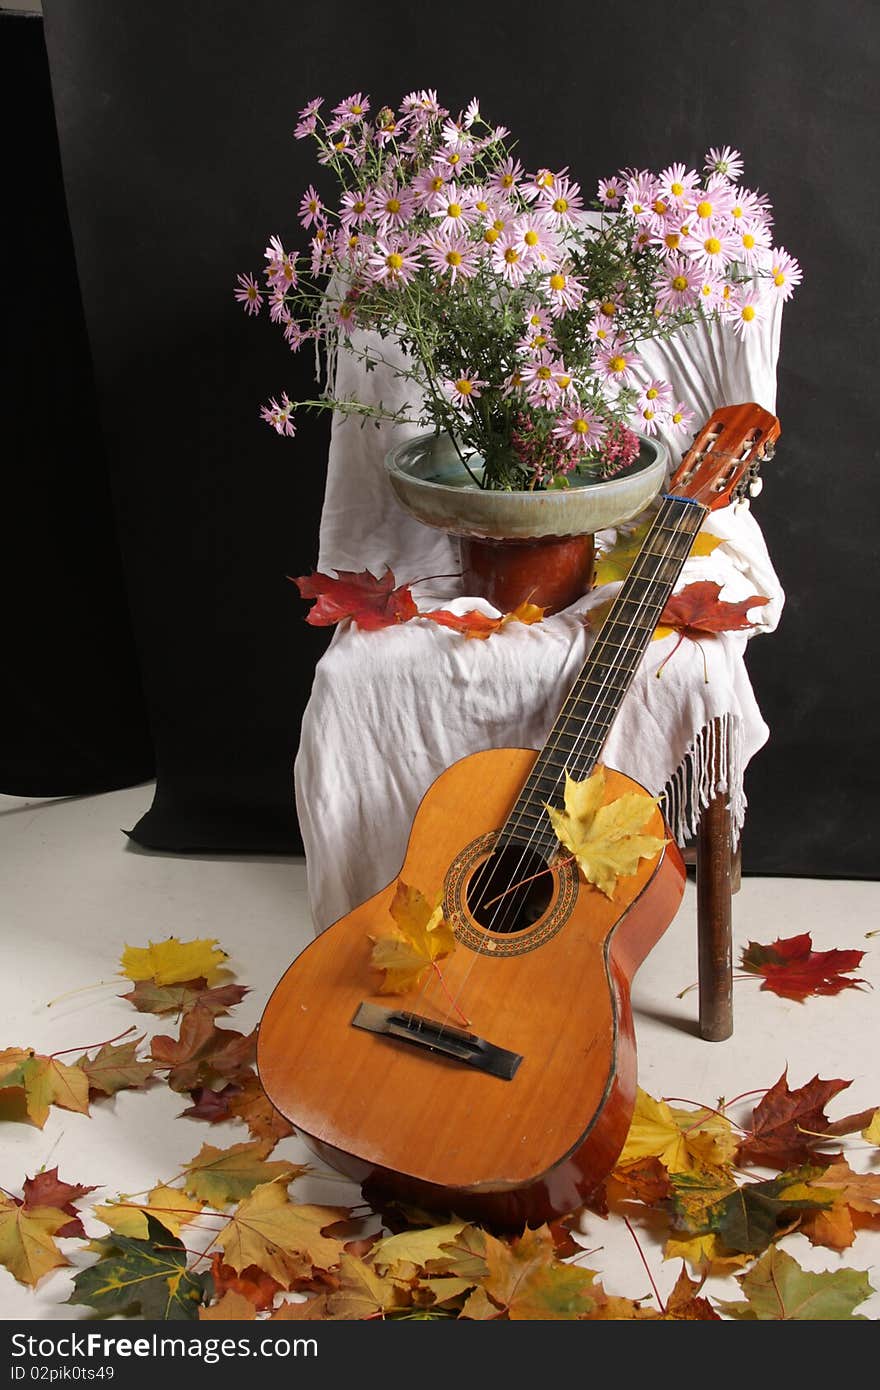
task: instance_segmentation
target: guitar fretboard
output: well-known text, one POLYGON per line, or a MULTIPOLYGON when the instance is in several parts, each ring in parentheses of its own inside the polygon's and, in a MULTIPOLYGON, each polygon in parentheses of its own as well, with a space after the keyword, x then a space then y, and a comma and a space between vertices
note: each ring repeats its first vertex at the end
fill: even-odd
POLYGON ((562 807, 566 770, 574 780, 583 780, 594 767, 615 718, 708 509, 687 498, 666 496, 624 583, 596 637, 594 645, 501 832, 499 845, 526 845, 547 856, 559 845, 543 803, 562 807))

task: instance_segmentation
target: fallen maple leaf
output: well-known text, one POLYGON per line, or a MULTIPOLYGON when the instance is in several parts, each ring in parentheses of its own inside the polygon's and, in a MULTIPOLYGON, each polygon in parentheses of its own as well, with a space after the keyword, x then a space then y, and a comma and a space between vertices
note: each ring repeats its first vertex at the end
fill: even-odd
POLYGON ((122 956, 120 973, 134 982, 148 980, 159 986, 172 985, 202 977, 208 982, 213 980, 227 958, 227 953, 218 947, 217 939, 198 939, 182 942, 173 936, 162 942, 156 943, 150 942, 147 948, 126 946, 122 956))
POLYGON ((292 578, 303 600, 317 600, 306 615, 307 624, 327 627, 350 617, 363 630, 376 630, 407 621, 419 614, 409 585, 396 586, 393 571, 387 567, 382 576, 377 578, 368 570, 357 572, 339 570, 334 576, 315 571, 311 575, 292 578))
POLYGON ((617 1164, 619 1168, 655 1156, 669 1173, 679 1175, 688 1173, 695 1169, 710 1171, 710 1182, 718 1182, 718 1170, 726 1168, 732 1162, 737 1150, 737 1139, 730 1121, 724 1116, 708 1109, 689 1111, 674 1109, 664 1101, 658 1101, 638 1087, 630 1128, 617 1164))
POLYGON ((477 610, 471 610, 463 614, 457 614, 445 609, 426 611, 421 616, 462 634, 467 638, 485 640, 512 622, 516 622, 527 625, 533 625, 543 620, 546 609, 525 601, 515 609, 501 616, 494 617, 477 610))
POLYGON ((327 1299, 325 1316, 335 1320, 363 1320, 405 1306, 408 1301, 400 1283, 393 1278, 378 1273, 376 1268, 357 1257, 343 1251, 339 1259, 341 1284, 339 1289, 332 1292, 327 1299))
POLYGON ((185 1117, 217 1123, 229 1120, 232 1116, 229 1106, 233 1097, 241 1093, 242 1087, 238 1082, 231 1082, 216 1092, 205 1086, 195 1087, 189 1092, 194 1103, 179 1113, 180 1117, 185 1117))
POLYGON ((815 1194, 803 1196, 796 1192, 792 1195, 790 1179, 786 1177, 766 1181, 742 1184, 707 1211, 707 1228, 717 1235, 725 1251, 756 1254, 767 1249, 770 1244, 799 1224, 803 1213, 818 1210, 823 1204, 815 1194))
POLYGON ((508 1320, 571 1320, 581 1318, 595 1307, 593 1272, 555 1259, 553 1235, 546 1225, 533 1230, 527 1229, 521 1237, 506 1242, 484 1232, 487 1274, 481 1285, 469 1297, 462 1308, 462 1318, 478 1320, 495 1319, 504 1314, 508 1320))
POLYGON ((96 1189, 94 1185, 71 1184, 59 1179, 57 1165, 54 1169, 44 1171, 26 1179, 23 1185, 22 1205, 31 1210, 38 1207, 49 1207, 62 1210, 70 1216, 71 1220, 54 1234, 60 1237, 86 1238, 79 1211, 73 1204, 96 1189))
POLYGON ((97 1092, 107 1095, 112 1095, 123 1089, 136 1089, 144 1086, 155 1076, 155 1065, 152 1061, 139 1060, 136 1055, 137 1049, 144 1037, 139 1037, 129 1042, 116 1045, 107 1043, 102 1045, 93 1058, 84 1053, 75 1064, 87 1075, 90 1092, 97 1092))
POLYGON ((44 1126, 51 1104, 79 1113, 88 1114, 89 1081, 84 1072, 77 1066, 67 1066, 55 1057, 38 1054, 31 1049, 11 1048, 0 1053, 0 1090, 8 1092, 11 1104, 7 1118, 29 1118, 39 1129, 44 1126))
POLYGON ((846 974, 858 968, 864 955, 863 951, 834 949, 822 952, 813 952, 811 934, 804 933, 790 938, 778 939, 769 946, 751 941, 742 952, 740 964, 745 971, 763 976, 761 988, 800 1002, 811 996, 834 995, 847 988, 858 988, 866 983, 863 979, 844 978, 846 974))
POLYGON ((866 1128, 861 1131, 862 1137, 868 1142, 876 1146, 880 1146, 880 1109, 875 1109, 873 1115, 866 1128))
POLYGON ((290 1202, 286 1188, 287 1178, 260 1184, 240 1202, 215 1242, 224 1251, 224 1261, 239 1273, 253 1265, 268 1274, 284 1288, 289 1289, 297 1276, 314 1268, 327 1269, 339 1264, 343 1251, 342 1243, 323 1234, 324 1229, 348 1213, 346 1209, 312 1205, 295 1205, 290 1202))
POLYGON ((736 1161, 784 1169, 799 1163, 815 1161, 816 1145, 822 1143, 829 1123, 823 1109, 832 1098, 851 1085, 851 1081, 836 1079, 822 1080, 817 1076, 803 1086, 793 1091, 788 1088, 786 1069, 753 1110, 749 1131, 739 1145, 736 1161))
POLYGON ((278 1180, 289 1182, 309 1171, 308 1167, 280 1160, 266 1161, 265 1157, 272 1147, 267 1141, 256 1141, 231 1145, 223 1150, 205 1143, 195 1157, 185 1167, 184 1191, 213 1206, 221 1208, 249 1195, 256 1187, 278 1180))
POLYGON ((256 1266, 250 1266, 239 1272, 223 1262, 220 1252, 215 1252, 212 1258, 211 1272, 218 1299, 228 1292, 232 1292, 248 1301, 252 1309, 263 1311, 272 1307, 275 1297, 282 1289, 282 1285, 268 1274, 256 1266))
POLYGON ((98 1252, 100 1260, 75 1274, 73 1291, 67 1302, 74 1305, 87 1305, 103 1316, 128 1315, 138 1311, 144 1319, 167 1320, 196 1320, 200 1306, 205 1303, 209 1287, 209 1276, 187 1269, 187 1253, 182 1243, 152 1216, 147 1216, 148 1239, 138 1239, 116 1234, 93 1242, 92 1249, 98 1252))
POLYGON ((250 1072, 256 1049, 256 1029, 247 1036, 235 1030, 218 1028, 212 1013, 198 1003, 184 1014, 178 1038, 161 1034, 152 1038, 151 1055, 154 1062, 168 1067, 167 1083, 172 1090, 182 1092, 218 1082, 233 1080, 242 1072, 250 1072))
POLYGON ((811 1213, 804 1218, 800 1229, 814 1245, 822 1245, 838 1250, 848 1248, 855 1241, 856 1225, 876 1224, 880 1216, 880 1174, 875 1172, 857 1173, 842 1159, 831 1164, 823 1171, 803 1185, 806 1193, 813 1195, 819 1200, 831 1200, 830 1210, 811 1213))
POLYGON ((698 642, 702 638, 715 635, 720 632, 745 630, 754 627, 755 623, 747 618, 748 611, 769 602, 769 597, 755 594, 736 602, 729 602, 718 599, 722 587, 713 581, 700 581, 688 585, 669 598, 660 616, 652 640, 660 640, 675 631, 679 634, 677 643, 661 663, 655 673, 658 677, 685 638, 698 642))
POLYGON ((178 1189, 159 1184, 151 1191, 145 1204, 132 1203, 123 1198, 115 1202, 95 1206, 94 1216, 118 1234, 139 1239, 148 1239, 149 1219, 153 1218, 175 1236, 180 1236, 181 1229, 202 1213, 204 1204, 199 1200, 194 1200, 178 1189))
POLYGON ((545 803, 545 808, 558 839, 574 856, 586 879, 611 899, 619 877, 634 874, 641 858, 655 856, 668 841, 657 837, 639 833, 656 807, 657 800, 642 792, 626 793, 605 803, 605 768, 599 764, 586 779, 577 782, 566 772, 563 812, 545 803))
POLYGON ((254 1304, 241 1294, 233 1289, 228 1289, 218 1301, 207 1307, 201 1305, 198 1309, 198 1316, 200 1321, 248 1321, 256 1319, 257 1310, 254 1304))
POLYGON ((235 1094, 229 1100, 229 1113, 231 1118, 240 1120, 246 1124, 249 1132, 256 1139, 264 1139, 271 1142, 272 1147, 282 1139, 294 1134, 294 1127, 274 1106, 265 1091, 256 1073, 249 1073, 242 1078, 235 1094))
POLYGON ((807 1272, 783 1250, 772 1246, 754 1267, 736 1278, 746 1298, 744 1302, 720 1301, 716 1306, 730 1318, 750 1320, 865 1320, 862 1315, 854 1314, 852 1310, 874 1292, 865 1272, 852 1269, 841 1269, 819 1273, 807 1272))
MULTIPOLYGON (((595 567, 595 587, 625 579, 642 550, 649 531, 655 520, 650 517, 628 532, 619 531, 614 545, 598 555, 595 567)), ((707 556, 723 543, 723 538, 702 530, 694 539, 688 556, 707 556)))
POLYGON ((138 1011, 162 1015, 168 1013, 180 1014, 197 1004, 215 1016, 228 1013, 229 1009, 237 1005, 250 990, 247 986, 228 984, 209 988, 203 976, 171 985, 157 984, 153 978, 137 980, 132 991, 119 996, 132 1004, 138 1011))
POLYGON ((22 1204, 0 1192, 0 1261, 18 1281, 33 1287, 51 1269, 69 1263, 53 1239, 70 1221, 69 1212, 53 1206, 33 1206, 22 1204))
POLYGON ((374 1244, 371 1251, 371 1262, 380 1273, 392 1270, 401 1264, 407 1264, 434 1273, 446 1272, 454 1263, 454 1257, 444 1246, 453 1242, 465 1228, 464 1221, 455 1221, 394 1234, 383 1238, 374 1244))
POLYGON ((370 959, 373 968, 386 973, 378 992, 385 994, 404 993, 419 986, 428 970, 439 960, 449 955, 455 946, 455 935, 442 916, 442 903, 433 906, 418 889, 399 880, 389 909, 397 930, 377 938, 371 937, 374 943, 370 959))

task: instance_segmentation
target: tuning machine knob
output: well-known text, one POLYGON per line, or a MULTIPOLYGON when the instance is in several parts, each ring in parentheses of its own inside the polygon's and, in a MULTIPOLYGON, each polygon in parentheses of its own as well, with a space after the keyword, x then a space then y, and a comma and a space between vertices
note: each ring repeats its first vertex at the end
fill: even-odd
POLYGON ((751 498, 757 498, 761 493, 763 489, 763 479, 759 476, 755 476, 750 482, 748 486, 748 493, 751 498))

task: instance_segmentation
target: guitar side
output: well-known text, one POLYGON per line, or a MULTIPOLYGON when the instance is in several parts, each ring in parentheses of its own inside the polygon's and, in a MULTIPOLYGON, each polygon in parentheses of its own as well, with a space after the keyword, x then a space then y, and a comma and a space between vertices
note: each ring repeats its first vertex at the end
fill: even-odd
MULTIPOLYGON (((633 973, 673 919, 681 900, 686 874, 674 843, 618 883, 612 901, 568 870, 554 867, 554 899, 532 931, 469 943, 467 914, 456 907, 454 886, 486 837, 502 825, 537 755, 534 750, 496 749, 465 757, 443 773, 428 790, 416 816, 399 878, 432 900, 445 891, 447 920, 461 918, 457 947, 441 964, 443 978, 402 996, 378 994, 381 977, 369 964, 372 939, 393 927, 389 911, 397 879, 321 934, 291 964, 266 1005, 258 1036, 258 1069, 270 1100, 323 1157, 361 1182, 371 1201, 397 1198, 513 1230, 564 1214, 582 1205, 613 1165, 627 1134, 636 1090, 636 1050, 629 995, 633 973), (364 1003, 411 1012, 468 1031, 523 1058, 514 1076, 506 1080, 431 1051, 351 1025, 364 1003), (450 1011, 450 995, 468 1022, 450 1011)), ((627 777, 608 769, 606 795, 609 800, 639 787, 627 777)), ((649 835, 667 833, 658 809, 644 828, 649 835)))

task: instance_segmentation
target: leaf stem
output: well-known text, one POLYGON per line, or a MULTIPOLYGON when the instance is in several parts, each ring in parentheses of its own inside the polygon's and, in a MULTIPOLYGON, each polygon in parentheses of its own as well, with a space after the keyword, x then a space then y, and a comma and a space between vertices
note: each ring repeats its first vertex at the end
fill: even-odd
POLYGON ((136 1025, 131 1025, 130 1027, 114 1037, 103 1042, 87 1045, 83 1047, 73 1047, 66 1049, 59 1050, 50 1054, 50 1060, 73 1052, 79 1051, 83 1054, 95 1048, 100 1048, 111 1044, 126 1036, 132 1032, 136 1031, 136 1025))
POLYGON ((622 1218, 635 1244, 642 1262, 647 1274, 659 1306, 664 1315, 667 1310, 666 1304, 660 1294, 652 1273, 647 1261, 640 1243, 630 1222, 624 1214, 622 1218))

